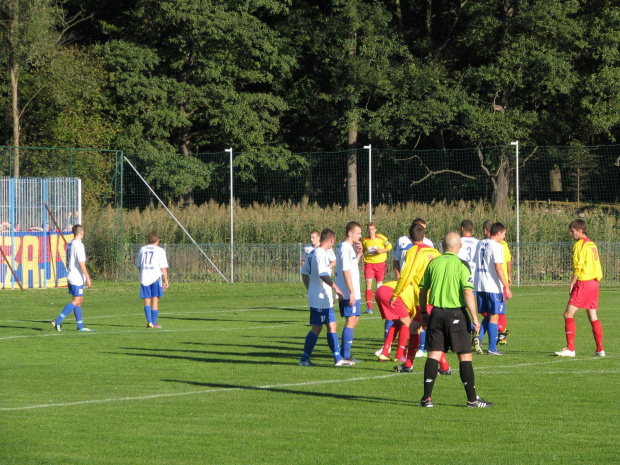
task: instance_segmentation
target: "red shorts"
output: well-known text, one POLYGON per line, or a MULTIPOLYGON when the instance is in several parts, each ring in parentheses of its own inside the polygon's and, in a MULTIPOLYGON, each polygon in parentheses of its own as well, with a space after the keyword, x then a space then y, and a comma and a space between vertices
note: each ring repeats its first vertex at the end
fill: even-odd
POLYGON ((386 269, 386 261, 381 263, 364 263, 364 274, 366 279, 375 279, 379 282, 382 282, 384 278, 386 269))
POLYGON ((572 290, 569 301, 569 304, 582 309, 598 309, 599 291, 599 281, 595 280, 581 281, 577 281, 572 290))
MULTIPOLYGON (((420 306, 416 306, 416 313, 413 318, 413 321, 420 322, 421 322, 421 316, 422 318, 421 312, 421 308, 420 306)), ((427 305, 427 314, 429 315, 431 314, 434 307, 432 305, 428 304, 427 305)))
POLYGON ((398 319, 409 317, 408 309, 400 297, 398 297, 391 307, 390 302, 395 290, 388 286, 380 286, 375 293, 375 299, 377 303, 383 319, 390 320, 400 320, 398 319))

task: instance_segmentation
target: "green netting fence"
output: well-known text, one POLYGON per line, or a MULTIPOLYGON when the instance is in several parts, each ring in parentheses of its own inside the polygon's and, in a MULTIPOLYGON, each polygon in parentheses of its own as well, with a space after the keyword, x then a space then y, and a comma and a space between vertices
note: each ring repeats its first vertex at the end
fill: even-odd
MULTIPOLYGON (((520 190, 520 284, 565 282, 570 276, 570 241, 566 225, 577 216, 588 220, 590 237, 600 244, 607 283, 619 283, 617 238, 620 227, 620 146, 580 147, 520 146, 519 180, 517 184, 515 146, 508 145, 499 147, 425 151, 376 149, 295 154, 280 150, 264 152, 232 152, 232 183, 229 151, 193 154, 131 153, 69 149, 19 148, 22 175, 80 176, 85 193, 84 223, 87 229, 88 260, 94 275, 104 279, 136 280, 135 255, 149 230, 158 230, 171 258, 171 277, 177 281, 223 281, 222 275, 235 282, 298 282, 301 247, 307 243, 310 230, 331 227, 341 239, 346 222, 353 220, 365 223, 371 218, 392 241, 406 233, 412 218, 423 217, 428 223, 428 236, 438 244, 446 231, 457 230, 462 219, 473 220, 480 238, 482 223, 488 219, 500 221, 508 226, 508 240, 516 247, 516 191, 520 190), (125 156, 135 166, 137 173, 125 162, 125 156)), ((16 148, 1 147, 0 152, 0 171, 9 176, 16 148)))

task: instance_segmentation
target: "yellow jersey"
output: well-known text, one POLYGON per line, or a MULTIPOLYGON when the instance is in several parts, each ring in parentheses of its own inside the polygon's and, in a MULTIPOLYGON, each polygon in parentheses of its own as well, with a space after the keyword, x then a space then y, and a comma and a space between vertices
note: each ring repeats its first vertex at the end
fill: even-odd
POLYGON ((506 282, 509 282, 508 263, 508 262, 512 261, 512 256, 509 248, 507 243, 504 239, 503 241, 499 242, 503 249, 503 259, 502 268, 506 282))
POLYGON ((394 293, 394 297, 398 297, 408 285, 413 287, 414 297, 414 305, 419 306, 419 292, 420 294, 419 284, 424 274, 429 263, 435 258, 441 255, 437 249, 421 244, 414 244, 407 252, 405 259, 405 264, 403 268, 394 293))
POLYGON ((595 243, 586 237, 575 242, 573 249, 573 266, 574 270, 573 274, 581 281, 586 281, 595 279, 598 281, 602 280, 603 275, 597 247, 595 243))
MULTIPOLYGON (((409 286, 405 287, 399 296, 405 305, 411 317, 415 316, 416 312, 414 293, 413 286, 409 286)), ((383 285, 395 289, 398 281, 391 281, 386 283, 383 283, 383 285)))
POLYGON ((387 252, 392 250, 392 245, 386 236, 377 233, 375 239, 370 239, 370 237, 364 238, 362 242, 363 248, 363 261, 370 264, 382 263, 386 261, 388 256, 387 252), (376 253, 376 249, 387 249, 387 251, 382 253, 376 253))

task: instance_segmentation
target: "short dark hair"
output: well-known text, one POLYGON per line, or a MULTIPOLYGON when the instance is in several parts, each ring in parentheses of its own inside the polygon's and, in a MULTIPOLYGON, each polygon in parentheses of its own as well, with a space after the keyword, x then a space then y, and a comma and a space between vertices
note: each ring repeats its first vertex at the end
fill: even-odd
POLYGON ((409 234, 412 241, 413 242, 419 242, 423 240, 425 235, 425 228, 420 223, 413 225, 410 227, 409 234))
POLYGON ((488 220, 483 223, 483 233, 484 231, 485 230, 490 232, 492 227, 494 223, 493 221, 488 220))
POLYGON ((335 239, 335 233, 330 229, 327 228, 322 230, 320 238, 321 243, 329 240, 333 238, 335 239))
POLYGON ((420 218, 417 218, 413 220, 412 225, 413 226, 417 224, 422 224, 425 228, 427 224, 426 221, 420 218))
POLYGON ((360 227, 361 230, 361 224, 357 222, 351 221, 346 226, 345 234, 348 236, 348 233, 353 230, 357 227, 360 227))
POLYGON ((461 222, 461 229, 464 231, 471 233, 473 232, 474 226, 472 221, 466 219, 461 222))
POLYGON ((492 224, 490 231, 489 231, 491 236, 496 236, 497 234, 501 232, 506 231, 506 227, 501 223, 499 222, 492 224))
POLYGON ((158 233, 153 231, 154 232, 150 232, 147 237, 148 239, 148 243, 150 244, 154 244, 160 239, 158 233))
POLYGON ((78 234, 80 233, 78 232, 83 232, 84 230, 83 226, 79 224, 75 224, 72 228, 72 232, 74 236, 78 234))
POLYGON ((581 219, 577 219, 572 221, 569 225, 569 229, 573 228, 579 230, 583 231, 584 235, 586 232, 587 228, 587 224, 585 220, 581 219))

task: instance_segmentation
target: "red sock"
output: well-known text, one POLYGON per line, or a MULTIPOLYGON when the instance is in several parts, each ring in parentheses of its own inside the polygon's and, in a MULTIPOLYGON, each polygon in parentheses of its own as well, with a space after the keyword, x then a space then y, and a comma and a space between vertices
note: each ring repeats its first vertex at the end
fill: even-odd
POLYGON ((498 332, 504 332, 506 328, 506 316, 505 314, 501 314, 499 315, 498 326, 498 332))
POLYGON ((403 357, 405 353, 405 349, 406 349, 410 334, 409 326, 402 325, 400 329, 398 340, 398 346, 396 354, 396 359, 403 357))
POLYGON ((407 360, 405 363, 405 367, 410 368, 413 364, 415 356, 420 344, 420 338, 419 334, 416 330, 413 334, 410 334, 409 345, 407 353, 407 360))
POLYGON ((603 332, 601 324, 599 320, 591 321, 592 329, 596 345, 597 346, 596 351, 599 352, 603 350, 603 332))
POLYGON ((390 327, 386 335, 382 352, 382 356, 383 355, 387 357, 389 355, 389 351, 395 337, 397 326, 395 323, 392 327, 390 327))
POLYGON ((565 328, 567 343, 567 349, 573 351, 575 350, 574 346, 576 327, 575 323, 574 318, 565 318, 565 328))
POLYGON ((367 308, 372 310, 373 308, 372 300, 373 294, 372 289, 368 289, 370 290, 366 290, 366 302, 367 308))
POLYGON ((442 354, 440 360, 439 359, 440 368, 443 372, 451 368, 450 367, 447 361, 446 354, 442 352, 442 354))

